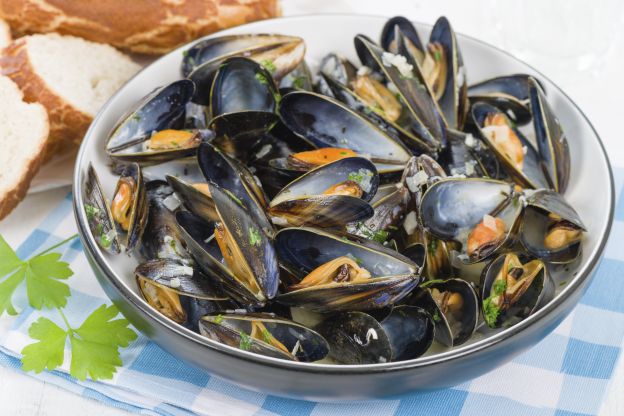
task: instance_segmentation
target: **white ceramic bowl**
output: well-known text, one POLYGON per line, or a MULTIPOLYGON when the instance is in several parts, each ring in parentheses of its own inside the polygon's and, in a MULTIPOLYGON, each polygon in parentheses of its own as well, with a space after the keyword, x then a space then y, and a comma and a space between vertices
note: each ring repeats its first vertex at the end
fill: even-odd
MULTIPOLYGON (((252 388, 300 398, 369 398, 401 393, 416 388, 430 388, 454 384, 492 369, 539 341, 559 323, 576 303, 589 283, 592 271, 601 255, 611 226, 614 202, 613 183, 609 163, 599 138, 589 122, 578 107, 555 85, 532 68, 504 52, 470 37, 457 35, 467 70, 469 83, 504 74, 525 73, 534 75, 542 81, 550 103, 565 129, 571 150, 572 170, 569 187, 565 196, 580 214, 587 227, 582 258, 578 266, 568 273, 567 284, 550 304, 521 323, 487 338, 474 340, 460 347, 403 362, 355 366, 343 366, 287 362, 256 355, 210 341, 170 321, 153 311, 140 296, 133 275, 135 261, 123 255, 112 257, 101 251, 89 233, 81 199, 75 198, 76 217, 87 254, 102 286, 127 317, 149 337, 173 354, 226 378, 252 388)), ((118 119, 145 95, 157 87, 180 79, 180 62, 187 45, 168 54, 143 70, 118 91, 101 110, 88 131, 77 159, 74 181, 74 196, 80 196, 83 175, 90 161, 99 173, 106 194, 111 196, 116 179, 110 172, 104 149, 105 141, 118 119)), ((212 36, 240 33, 278 33, 301 36, 307 43, 307 59, 313 62, 333 50, 358 63, 353 44, 353 37, 359 32, 377 40, 386 18, 348 15, 318 15, 275 19, 254 23, 223 31, 212 36)), ((431 26, 416 24, 422 37, 428 37, 431 26)))

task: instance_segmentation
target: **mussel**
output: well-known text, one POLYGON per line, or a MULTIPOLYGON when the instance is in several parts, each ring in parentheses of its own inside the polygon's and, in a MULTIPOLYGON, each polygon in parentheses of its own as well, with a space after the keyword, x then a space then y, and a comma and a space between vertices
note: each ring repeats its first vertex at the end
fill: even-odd
POLYGON ((217 142, 228 154, 237 155, 242 151, 239 147, 250 146, 249 141, 259 134, 270 130, 277 120, 276 108, 280 100, 278 89, 273 78, 269 72, 259 64, 249 59, 241 57, 234 57, 226 60, 220 65, 210 91, 210 125, 217 135, 217 142))
POLYGON ((541 308, 553 298, 555 289, 554 284, 544 263, 538 259, 529 259, 512 252, 513 253, 502 254, 496 258, 483 269, 480 286, 481 287, 482 313, 486 324, 492 328, 499 327, 506 323, 512 323, 525 318, 541 308))
POLYGON ((329 356, 336 361, 345 364, 370 364, 413 359, 423 354, 430 346, 434 338, 434 325, 431 316, 423 309, 417 307, 402 305, 394 308, 382 319, 378 320, 370 314, 362 312, 347 312, 330 316, 315 328, 326 338, 330 347, 329 356))
POLYGON ((297 361, 310 362, 321 360, 328 354, 329 348, 327 343, 323 337, 315 331, 293 321, 268 313, 235 313, 227 312, 207 315, 202 318, 200 325, 200 330, 203 335, 209 338, 240 349, 278 358, 297 361))
POLYGON ((193 131, 183 130, 186 106, 189 102, 195 90, 194 84, 188 80, 181 80, 157 89, 143 98, 139 104, 122 118, 112 132, 106 144, 106 150, 110 157, 127 162, 132 161, 148 164, 159 163, 193 154, 195 149, 202 140, 206 140, 212 137, 212 133, 206 130, 197 130, 193 131))
POLYGON ((83 199, 84 207, 91 233, 100 247, 105 250, 111 253, 116 254, 120 253, 121 249, 116 227, 110 209, 110 205, 102 190, 96 171, 91 164, 89 164, 84 181, 84 192, 83 199))
POLYGON ((183 237, 197 264, 207 273, 215 275, 229 295, 244 305, 262 305, 277 295, 279 275, 276 253, 271 241, 253 215, 233 196, 210 182, 208 186, 219 219, 213 223, 206 222, 189 212, 176 212, 176 219, 181 228, 183 237))
POLYGON ((421 289, 415 291, 408 300, 408 304, 422 307, 431 315, 435 325, 435 339, 444 345, 450 347, 463 344, 472 336, 478 325, 480 306, 479 300, 476 292, 472 285, 464 280, 455 278, 446 280, 430 280, 421 285, 421 289))
POLYGON ((320 148, 333 147, 350 149, 360 156, 365 156, 375 163, 378 171, 382 173, 392 171, 402 171, 404 165, 410 157, 410 153, 405 146, 389 136, 383 131, 363 117, 337 101, 321 95, 309 92, 297 91, 283 97, 280 107, 280 113, 282 120, 287 127, 314 146, 320 148))
POLYGON ((306 224, 324 227, 335 227, 342 226, 350 222, 363 220, 373 215, 373 209, 368 203, 375 194, 379 180, 375 166, 366 159, 358 157, 348 157, 321 166, 308 172, 283 188, 269 204, 269 214, 279 219, 278 223, 285 223, 297 226, 306 224))
POLYGON ((222 309, 231 305, 228 298, 218 290, 208 277, 196 271, 191 267, 178 260, 168 258, 149 260, 138 265, 135 271, 135 277, 142 295, 151 306, 166 317, 193 330, 198 332, 198 321, 204 314, 222 309))
POLYGON ((293 306, 298 306, 322 313, 383 308, 398 301, 410 292, 420 280, 418 267, 407 258, 392 250, 371 242, 357 242, 314 228, 287 228, 278 232, 274 240, 280 263, 299 279, 298 283, 287 286, 286 291, 275 298, 278 302, 293 306))

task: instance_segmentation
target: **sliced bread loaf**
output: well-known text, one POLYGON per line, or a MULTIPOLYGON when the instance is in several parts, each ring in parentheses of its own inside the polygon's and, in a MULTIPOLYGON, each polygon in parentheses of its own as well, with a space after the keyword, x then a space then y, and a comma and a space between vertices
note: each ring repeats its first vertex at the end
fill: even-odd
POLYGON ((141 68, 129 58, 111 46, 87 41, 80 38, 55 34, 24 36, 14 41, 5 49, 0 61, 2 74, 10 77, 22 90, 27 101, 40 103, 47 109, 50 122, 50 136, 46 153, 47 158, 60 149, 64 149, 80 143, 94 116, 103 104, 123 83, 141 68))
POLYGON ((0 20, 0 48, 4 48, 10 44, 12 40, 11 30, 9 26, 6 21, 2 20, 0 20))
POLYGON ((0 95, 4 99, 0 101, 0 139, 2 150, 0 154, 0 219, 4 218, 25 196, 31 180, 40 167, 49 129, 48 116, 45 108, 37 103, 27 103, 23 101, 23 94, 15 83, 6 77, 0 75, 0 95))

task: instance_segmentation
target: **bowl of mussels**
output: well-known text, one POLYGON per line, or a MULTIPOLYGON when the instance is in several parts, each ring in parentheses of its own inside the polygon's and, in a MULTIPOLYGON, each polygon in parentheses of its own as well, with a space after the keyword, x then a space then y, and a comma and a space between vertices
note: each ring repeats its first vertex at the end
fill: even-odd
POLYGON ((541 340, 565 318, 588 286, 611 228, 614 198, 611 169, 599 138, 579 108, 553 82, 506 52, 455 32, 443 16, 432 25, 412 23, 405 18, 323 15, 269 20, 235 28, 195 41, 155 61, 119 90, 96 117, 79 152, 74 181, 75 213, 87 256, 105 292, 139 330, 173 355, 246 387, 285 396, 322 400, 375 398, 452 385, 491 371, 541 340))

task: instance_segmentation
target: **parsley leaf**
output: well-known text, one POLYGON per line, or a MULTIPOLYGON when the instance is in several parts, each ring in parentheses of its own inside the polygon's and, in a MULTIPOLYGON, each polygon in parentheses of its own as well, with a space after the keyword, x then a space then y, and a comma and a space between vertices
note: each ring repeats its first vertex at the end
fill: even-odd
POLYGON ((136 333, 128 327, 129 323, 126 319, 113 319, 120 313, 115 306, 102 305, 91 313, 79 328, 71 331, 70 338, 72 349, 72 357, 70 367, 70 374, 80 380, 84 380, 88 377, 94 380, 101 379, 111 379, 117 367, 123 365, 117 348, 126 347, 137 338, 136 333))
POLYGON ((252 246, 260 246, 261 242, 261 236, 259 232, 255 227, 251 226, 248 231, 249 231, 249 244, 252 246))
POLYGON ((293 87, 297 89, 304 89, 305 85, 306 77, 302 76, 299 76, 295 78, 292 83, 293 87))
POLYGON ((264 85, 268 85, 269 83, 266 77, 261 73, 256 73, 255 75, 255 79, 264 85))
POLYGON ((6 311, 10 315, 17 315, 18 313, 12 304, 12 297, 14 292, 19 284, 24 280, 25 272, 26 267, 21 267, 8 278, 1 283, 0 284, 0 316, 6 311))
POLYGON ((262 334, 264 342, 270 344, 271 342, 271 335, 269 331, 266 328, 262 330, 262 334))
POLYGON ((47 318, 41 317, 31 325, 29 329, 29 334, 31 338, 38 340, 38 342, 28 345, 22 349, 22 365, 24 371, 33 371, 40 374, 44 369, 53 370, 63 364, 64 355, 64 351, 67 335, 66 331, 47 318))
POLYGON ((26 270, 26 286, 30 305, 37 309, 59 307, 64 307, 70 294, 69 286, 65 283, 59 281, 58 279, 66 279, 73 274, 67 262, 59 261, 61 257, 61 253, 50 253, 32 258, 26 270))
POLYGON ((484 319, 487 325, 492 328, 496 327, 496 323, 497 323, 500 312, 500 308, 493 302, 493 298, 489 296, 483 303, 483 311, 484 319))
POLYGON ((2 236, 0 236, 0 276, 4 276, 23 264, 22 260, 18 257, 14 250, 13 250, 2 236))
POLYGON ((240 333, 240 337, 239 348, 246 351, 250 350, 252 343, 251 337, 247 334, 241 331, 240 333))
POLYGON ((271 59, 265 59, 260 62, 260 63, 262 66, 270 72, 273 73, 275 72, 277 68, 276 67, 271 59))

